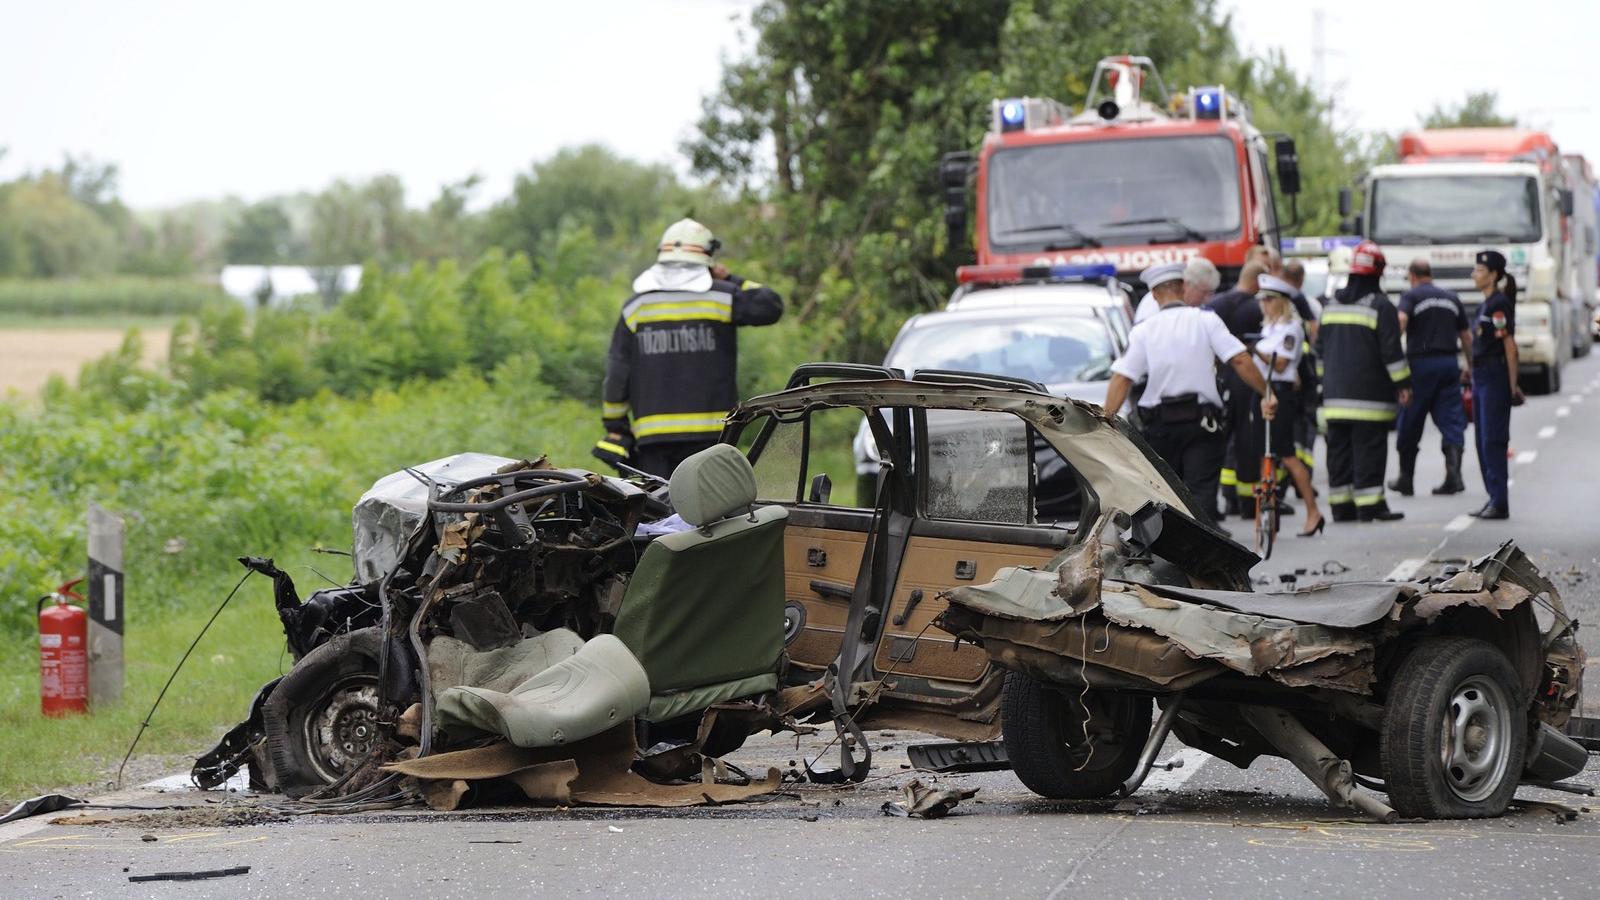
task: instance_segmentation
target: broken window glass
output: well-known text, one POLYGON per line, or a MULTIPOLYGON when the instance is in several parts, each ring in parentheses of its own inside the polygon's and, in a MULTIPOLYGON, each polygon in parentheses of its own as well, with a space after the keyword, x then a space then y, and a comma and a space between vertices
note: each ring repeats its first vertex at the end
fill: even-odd
POLYGON ((1027 524, 1031 519, 1029 431, 1023 421, 1010 413, 949 410, 927 410, 927 468, 925 510, 929 517, 1015 524, 1027 524))

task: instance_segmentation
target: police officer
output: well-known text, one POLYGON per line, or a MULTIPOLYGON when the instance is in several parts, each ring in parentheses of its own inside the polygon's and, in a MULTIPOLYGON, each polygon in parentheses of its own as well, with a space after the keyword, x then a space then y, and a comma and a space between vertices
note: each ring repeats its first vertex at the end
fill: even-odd
POLYGON ((727 414, 737 401, 737 327, 768 325, 778 321, 784 309, 780 296, 770 288, 734 275, 712 259, 720 244, 706 226, 687 218, 668 226, 659 244, 657 262, 633 282, 634 295, 624 303, 612 337, 603 388, 603 422, 607 436, 595 446, 594 455, 605 462, 629 464, 666 479, 683 459, 716 442, 727 414))
MULTIPOLYGON (((1132 330, 1127 351, 1114 362, 1105 407, 1108 418, 1121 409, 1134 382, 1149 378, 1139 403, 1145 438, 1153 450, 1171 466, 1207 514, 1217 492, 1219 471, 1226 453, 1226 440, 1220 429, 1223 413, 1213 361, 1225 361, 1256 394, 1266 394, 1266 383, 1241 342, 1232 336, 1218 316, 1183 301, 1184 264, 1170 263, 1148 268, 1140 276, 1160 306, 1155 314, 1132 330)), ((1276 411, 1276 401, 1262 399, 1263 414, 1270 418, 1276 411)))
POLYGON ((1485 250, 1477 253, 1472 276, 1474 284, 1486 297, 1474 324, 1471 365, 1476 446, 1482 477, 1489 495, 1486 505, 1471 515, 1486 519, 1504 519, 1509 517, 1507 462, 1510 409, 1523 403, 1523 394, 1517 382, 1518 353, 1515 341, 1515 305, 1518 288, 1515 278, 1506 271, 1506 259, 1499 251, 1485 250))
POLYGON ((1462 373, 1457 363, 1457 348, 1471 360, 1471 337, 1464 308, 1456 294, 1433 283, 1429 261, 1415 258, 1408 267, 1408 279, 1412 287, 1401 295, 1398 311, 1399 324, 1405 335, 1406 356, 1413 380, 1413 401, 1399 411, 1396 445, 1399 464, 1398 477, 1387 486, 1401 495, 1410 496, 1414 493, 1413 474, 1424 425, 1430 414, 1441 435, 1441 446, 1446 468, 1445 481, 1431 491, 1436 495, 1456 494, 1466 489, 1461 475, 1466 419, 1461 393, 1462 373))
POLYGON ((1386 261, 1377 243, 1363 240, 1353 251, 1348 284, 1323 308, 1317 342, 1317 354, 1322 367, 1323 401, 1322 414, 1327 428, 1329 499, 1334 521, 1385 521, 1403 518, 1403 513, 1389 509, 1383 492, 1389 429, 1399 407, 1411 403, 1410 372, 1402 347, 1398 312, 1378 285, 1386 261))

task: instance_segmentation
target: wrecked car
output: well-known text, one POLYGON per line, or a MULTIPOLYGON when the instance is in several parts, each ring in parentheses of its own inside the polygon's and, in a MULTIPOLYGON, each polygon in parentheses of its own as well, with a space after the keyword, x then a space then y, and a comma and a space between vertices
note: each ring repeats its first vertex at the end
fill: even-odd
POLYGON ((1262 754, 1289 758, 1336 802, 1382 817, 1498 815, 1520 781, 1553 783, 1582 769, 1586 753, 1559 731, 1576 703, 1585 658, 1555 590, 1514 545, 1432 584, 1331 584, 1278 594, 1253 592, 1249 574, 1258 557, 1212 526, 1177 478, 1126 425, 1026 381, 976 374, 819 363, 798 368, 785 390, 748 400, 730 413, 720 443, 662 484, 489 457, 390 477, 357 507, 357 584, 300 598, 267 559, 246 562, 272 577, 295 667, 253 701, 250 717, 196 764, 196 781, 212 785, 247 764, 257 785, 294 794, 370 796, 402 774, 457 803, 473 772, 511 779, 533 800, 636 796, 614 789, 629 767, 663 789, 759 730, 832 722, 839 765, 812 780, 863 780, 872 765, 866 729, 914 730, 959 742, 932 748, 990 769, 1010 766, 1029 789, 1052 798, 1093 798, 1136 791, 1168 735, 1241 767, 1262 754), (866 432, 882 465, 875 479, 856 480, 854 444, 866 432), (590 747, 555 777, 553 752, 590 747))

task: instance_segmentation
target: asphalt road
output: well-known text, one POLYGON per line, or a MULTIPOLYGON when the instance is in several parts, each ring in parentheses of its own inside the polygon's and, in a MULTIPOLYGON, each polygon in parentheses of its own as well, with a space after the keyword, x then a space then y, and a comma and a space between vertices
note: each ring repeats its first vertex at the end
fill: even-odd
MULTIPOLYGON (((240 825, 218 808, 252 801, 237 796, 221 804, 195 794, 129 793, 122 802, 192 805, 193 810, 107 824, 39 819, 0 827, 0 897, 154 896, 168 897, 403 896, 455 897, 617 895, 660 897, 973 896, 1307 896, 1592 897, 1600 894, 1600 814, 1587 813, 1588 798, 1524 788, 1511 814, 1494 821, 1376 825, 1335 810, 1288 762, 1262 759, 1243 771, 1172 742, 1162 757, 1183 759, 1184 767, 1155 774, 1132 800, 1064 804, 1037 799, 1007 773, 940 777, 939 783, 979 788, 945 820, 925 821, 888 816, 881 809, 911 778, 903 748, 919 736, 879 732, 874 780, 848 789, 795 784, 761 803, 683 811, 525 810, 455 814, 397 811, 343 817, 305 816, 240 825), (130 874, 250 866, 248 874, 188 883, 131 884, 130 874)), ((1470 450, 1467 495, 1436 499, 1425 492, 1443 476, 1431 427, 1417 476, 1422 495, 1392 501, 1408 515, 1399 523, 1332 526, 1320 538, 1297 540, 1290 534, 1256 574, 1268 581, 1303 569, 1302 581, 1411 577, 1491 551, 1504 539, 1516 538, 1561 589, 1569 611, 1581 621, 1600 621, 1600 490, 1590 449, 1600 442, 1600 355, 1571 365, 1562 395, 1531 398, 1513 417, 1512 520, 1482 523, 1463 516, 1485 499, 1470 450)), ((806 738, 801 746, 791 737, 755 739, 731 759, 753 770, 816 754, 826 736, 806 738)), ((1600 699, 1597 664, 1587 674, 1588 697, 1600 699)), ((1592 764, 1579 780, 1600 786, 1600 765, 1592 764)))

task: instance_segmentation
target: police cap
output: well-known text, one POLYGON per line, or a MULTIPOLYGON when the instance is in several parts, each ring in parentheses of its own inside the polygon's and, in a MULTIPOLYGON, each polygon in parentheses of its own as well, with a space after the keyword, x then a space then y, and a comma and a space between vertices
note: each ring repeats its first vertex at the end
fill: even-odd
POLYGON ((1282 296, 1286 298, 1292 298, 1296 292, 1294 287, 1282 279, 1274 276, 1264 274, 1258 277, 1258 296, 1269 293, 1282 296))
POLYGON ((1504 255, 1497 251, 1490 249, 1480 251, 1476 254, 1475 261, 1491 271, 1498 272, 1505 272, 1507 262, 1504 255))
POLYGON ((1140 279, 1148 288, 1153 289, 1161 284, 1182 279, 1184 272, 1184 264, 1176 262, 1155 265, 1144 270, 1140 275, 1140 279))

